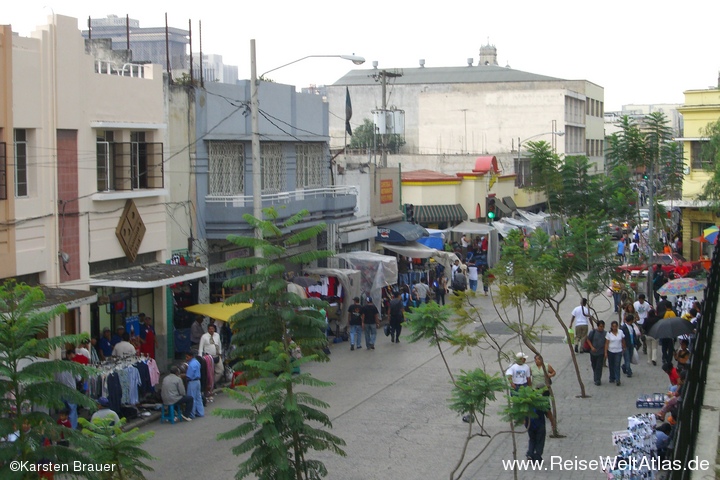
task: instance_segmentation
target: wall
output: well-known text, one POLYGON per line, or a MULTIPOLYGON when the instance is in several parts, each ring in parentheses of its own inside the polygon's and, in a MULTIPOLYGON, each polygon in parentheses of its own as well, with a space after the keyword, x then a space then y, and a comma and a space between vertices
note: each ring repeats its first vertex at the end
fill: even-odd
POLYGON ((14 226, 7 224, 8 220, 14 218, 15 199, 12 181, 13 165, 12 143, 13 121, 12 101, 13 95, 13 67, 12 63, 13 55, 13 44, 11 27, 0 25, 0 141, 6 144, 6 172, 4 180, 6 187, 6 200, 0 201, 0 246, 0 277, 6 278, 15 274, 16 270, 16 256, 15 247, 16 243, 14 226))

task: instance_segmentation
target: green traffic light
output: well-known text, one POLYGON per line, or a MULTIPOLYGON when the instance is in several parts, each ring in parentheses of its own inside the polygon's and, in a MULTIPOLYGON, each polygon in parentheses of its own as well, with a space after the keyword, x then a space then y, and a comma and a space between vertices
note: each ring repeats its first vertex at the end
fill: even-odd
POLYGON ((488 212, 487 216, 489 219, 493 219, 495 217, 495 213, 493 212, 488 212))

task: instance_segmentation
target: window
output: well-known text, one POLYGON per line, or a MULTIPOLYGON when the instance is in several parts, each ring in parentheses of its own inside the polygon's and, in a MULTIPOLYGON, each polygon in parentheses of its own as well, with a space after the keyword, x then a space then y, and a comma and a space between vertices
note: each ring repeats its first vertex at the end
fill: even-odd
POLYGON ((113 157, 112 149, 113 141, 113 131, 106 131, 104 132, 98 132, 96 148, 97 168, 97 190, 103 192, 113 190, 114 180, 114 171, 112 159, 113 157))
POLYGON ((164 188, 163 144, 145 141, 150 136, 150 132, 129 132, 131 142, 117 142, 123 136, 123 132, 115 131, 99 131, 97 135, 96 153, 97 177, 97 185, 98 191, 122 191, 142 189, 164 188))
POLYGON ((285 183, 284 181, 286 174, 285 162, 283 157, 281 144, 273 143, 261 145, 261 155, 262 165, 261 169, 262 175, 262 193, 279 193, 285 189, 285 183))
POLYGON ((703 145, 706 143, 702 141, 691 141, 691 168, 700 170, 707 169, 711 169, 711 160, 706 158, 706 156, 703 151, 703 145))
POLYGON ((211 141, 208 146, 209 148, 209 195, 242 195, 244 192, 244 165, 245 161, 244 150, 244 146, 241 142, 219 141, 211 141))
POLYGON ((297 173, 296 188, 300 189, 305 188, 318 188, 324 186, 324 165, 323 144, 316 144, 306 143, 296 145, 297 167, 297 173))
POLYGON ((16 197, 28 197, 28 157, 27 134, 26 129, 15 129, 15 193, 16 197))
POLYGON ((515 186, 521 188, 534 186, 534 183, 531 172, 531 162, 529 158, 522 159, 524 158, 519 159, 515 158, 514 161, 514 170, 516 174, 515 182, 515 186))

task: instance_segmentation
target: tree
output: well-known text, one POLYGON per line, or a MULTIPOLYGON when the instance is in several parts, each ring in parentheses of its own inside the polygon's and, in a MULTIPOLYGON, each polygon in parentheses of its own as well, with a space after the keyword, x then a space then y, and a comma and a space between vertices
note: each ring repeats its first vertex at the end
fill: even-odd
MULTIPOLYGON (((235 409, 216 409, 213 413, 227 419, 241 420, 241 424, 217 437, 224 440, 241 439, 241 443, 231 450, 237 455, 250 453, 250 458, 242 462, 236 477, 241 479, 253 474, 259 479, 286 480, 306 480, 324 477, 328 473, 323 463, 307 457, 308 452, 328 450, 344 457, 343 440, 322 429, 332 427, 329 417, 319 409, 327 408, 327 404, 309 395, 304 387, 321 387, 330 385, 306 374, 292 375, 306 362, 329 359, 322 351, 327 341, 324 331, 327 326, 319 311, 327 304, 316 299, 303 299, 288 290, 284 263, 298 266, 332 256, 332 252, 316 249, 290 255, 288 249, 313 240, 326 228, 324 223, 285 236, 275 222, 278 216, 275 208, 263 209, 268 220, 257 219, 249 214, 243 217, 253 228, 262 228, 263 239, 230 235, 227 240, 241 247, 261 249, 262 256, 230 260, 228 267, 256 272, 240 276, 226 282, 227 287, 253 287, 230 298, 227 303, 252 302, 252 307, 237 314, 231 319, 233 342, 237 347, 237 357, 242 359, 242 369, 249 378, 258 379, 257 383, 225 391, 236 400, 250 407, 235 409)), ((301 211, 284 222, 281 226, 285 231, 300 223, 309 212, 301 211)))
POLYGON ((561 179, 559 172, 561 161, 559 156, 553 152, 549 143, 545 141, 531 141, 526 144, 530 154, 530 171, 532 180, 528 189, 531 191, 535 191, 544 193, 547 199, 548 207, 548 211, 556 213, 557 203, 557 194, 561 188, 561 179))
MULTIPOLYGON (((376 133, 376 128, 374 124, 371 120, 366 118, 361 126, 357 127, 354 131, 351 139, 350 148, 355 149, 369 149, 373 150, 380 149, 382 144, 383 135, 376 133)), ((405 144, 404 138, 400 135, 396 134, 384 134, 387 150, 392 153, 399 153, 400 148, 405 144)))
POLYGON ((680 200, 682 196, 682 188, 685 175, 685 161, 682 143, 676 142, 671 142, 667 145, 666 152, 666 156, 660 166, 659 172, 662 179, 662 186, 660 191, 665 198, 672 200, 680 200))
POLYGON ((145 480, 144 470, 152 473, 153 469, 142 461, 147 460, 154 459, 141 445, 153 436, 154 432, 140 433, 138 427, 126 432, 121 429, 126 419, 122 419, 120 425, 111 425, 114 419, 108 418, 95 419, 91 422, 83 418, 79 419, 84 439, 78 441, 78 446, 88 454, 94 464, 112 465, 111 471, 99 472, 99 478, 103 480, 145 480))
POLYGON ((710 172, 710 177, 705 184, 698 198, 709 203, 708 208, 717 211, 720 207, 720 120, 708 124, 701 132, 703 136, 707 140, 703 142, 700 154, 701 156, 700 161, 710 172))
POLYGON ((612 134, 608 139, 608 148, 606 156, 610 170, 620 164, 625 165, 632 169, 637 169, 646 165, 646 147, 645 136, 639 128, 636 122, 627 116, 623 116, 620 120, 620 132, 612 134))
POLYGON ((14 431, 18 434, 15 442, 0 442, 0 478, 6 479, 23 478, 37 478, 37 473, 13 472, 10 468, 11 459, 34 465, 50 458, 59 463, 68 463, 75 461, 88 462, 88 457, 78 451, 62 447, 44 445, 43 438, 58 438, 62 429, 44 409, 60 408, 64 406, 62 399, 91 408, 93 404, 90 398, 54 379, 55 373, 66 372, 79 376, 86 376, 95 370, 74 362, 55 360, 45 361, 48 355, 59 349, 64 349, 66 344, 77 344, 87 335, 64 335, 42 338, 53 318, 67 311, 64 305, 57 306, 47 311, 39 311, 39 306, 44 299, 44 294, 39 288, 17 283, 13 280, 6 280, 0 288, 0 411, 4 414, 0 420, 0 438, 8 438, 14 431))

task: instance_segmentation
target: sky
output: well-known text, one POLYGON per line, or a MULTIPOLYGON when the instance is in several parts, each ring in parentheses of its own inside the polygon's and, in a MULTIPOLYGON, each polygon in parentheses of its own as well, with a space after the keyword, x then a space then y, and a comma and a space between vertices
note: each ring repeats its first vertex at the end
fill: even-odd
POLYGON ((683 103, 685 90, 717 87, 720 67, 720 44, 717 39, 718 0, 686 0, 682 2, 635 0, 592 2, 557 0, 550 2, 525 1, 487 2, 460 0, 441 2, 421 2, 402 0, 326 1, 275 0, 222 2, 213 0, 164 2, 127 0, 123 2, 27 0, 5 3, 0 11, 0 24, 12 24, 13 31, 26 36, 54 14, 79 18, 79 28, 86 29, 88 16, 101 19, 110 14, 140 20, 140 27, 162 27, 166 12, 171 27, 187 29, 192 21, 194 51, 198 49, 198 30, 201 21, 203 52, 223 55, 224 64, 238 65, 240 79, 250 77, 250 39, 256 39, 258 74, 309 55, 361 55, 367 60, 360 68, 340 58, 310 58, 270 73, 270 79, 299 87, 332 84, 353 68, 372 70, 372 61, 387 69, 416 68, 421 58, 427 67, 465 66, 471 56, 477 65, 480 47, 489 43, 497 48, 499 65, 533 73, 572 80, 584 79, 604 87, 605 111, 619 110, 623 105, 683 103))

